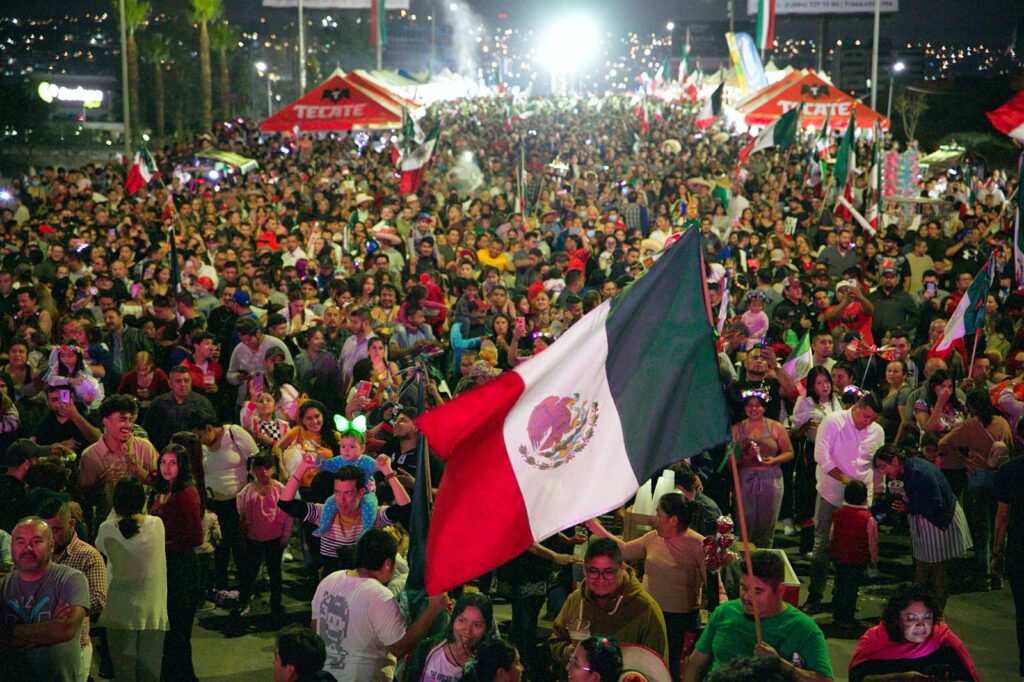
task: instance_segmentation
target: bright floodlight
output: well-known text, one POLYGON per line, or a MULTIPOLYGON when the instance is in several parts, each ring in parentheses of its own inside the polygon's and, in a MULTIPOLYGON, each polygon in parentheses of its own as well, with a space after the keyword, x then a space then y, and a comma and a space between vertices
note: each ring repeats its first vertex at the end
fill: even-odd
POLYGON ((674 30, 675 26, 674 22, 670 21, 669 21, 666 26, 666 30, 670 32, 674 30))
POLYGON ((541 58, 553 72, 573 73, 583 67, 597 52, 600 38, 597 26, 593 19, 587 16, 573 15, 554 21, 543 36, 539 51, 541 58))
POLYGON ((450 12, 457 12, 459 7, 457 3, 453 2, 449 5, 450 12))
POLYGON ((893 65, 893 70, 898 73, 903 71, 906 67, 906 66, 903 62, 899 61, 893 65))
POLYGON ((266 72, 268 68, 267 64, 263 61, 259 61, 254 64, 257 71, 262 72, 266 72))

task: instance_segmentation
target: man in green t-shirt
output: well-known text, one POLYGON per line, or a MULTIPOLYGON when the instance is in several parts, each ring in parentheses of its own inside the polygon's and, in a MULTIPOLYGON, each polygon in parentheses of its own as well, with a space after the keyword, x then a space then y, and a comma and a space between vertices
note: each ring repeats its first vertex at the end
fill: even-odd
POLYGON ((796 680, 823 681, 833 679, 826 641, 820 629, 812 619, 783 600, 784 563, 779 553, 761 549, 751 556, 753 579, 744 574, 741 581, 740 598, 721 605, 713 612, 686 665, 684 682, 698 682, 709 671, 735 658, 752 655, 781 658, 784 667, 793 668, 796 680), (756 600, 760 616, 763 642, 758 643, 752 616, 756 600))

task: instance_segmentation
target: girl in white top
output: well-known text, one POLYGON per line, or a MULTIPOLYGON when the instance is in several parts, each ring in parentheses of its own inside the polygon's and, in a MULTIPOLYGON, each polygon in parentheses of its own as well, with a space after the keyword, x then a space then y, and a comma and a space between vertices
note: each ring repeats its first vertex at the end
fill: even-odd
POLYGON ((791 440, 794 446, 796 455, 794 467, 793 496, 793 516, 783 520, 784 530, 787 535, 794 535, 800 527, 801 553, 810 551, 809 544, 813 542, 813 519, 816 501, 816 463, 814 457, 814 448, 818 427, 828 414, 841 411, 843 407, 833 389, 833 381, 829 370, 822 364, 811 368, 806 378, 807 394, 797 399, 791 422, 791 440))
POLYGON ((115 675, 119 681, 156 681, 160 679, 164 634, 169 626, 167 607, 167 572, 166 568, 164 526, 159 518, 142 513, 146 494, 141 483, 133 477, 125 477, 116 484, 113 494, 114 517, 102 523, 96 536, 96 548, 107 557, 108 579, 108 599, 99 621, 107 629, 115 675))

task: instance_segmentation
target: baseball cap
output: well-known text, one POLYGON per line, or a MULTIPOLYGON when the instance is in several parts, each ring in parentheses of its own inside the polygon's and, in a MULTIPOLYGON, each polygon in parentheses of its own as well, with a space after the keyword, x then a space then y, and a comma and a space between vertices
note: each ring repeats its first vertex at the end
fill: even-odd
POLYGON ((284 359, 286 356, 283 350, 277 347, 272 347, 267 350, 265 355, 265 359, 280 358, 284 359))
POLYGON ((26 461, 50 455, 51 451, 50 447, 42 446, 39 445, 29 439, 18 439, 9 446, 2 460, 6 465, 15 467, 18 466, 26 461))
POLYGON ((250 303, 250 297, 249 293, 243 290, 237 290, 232 299, 235 304, 243 306, 248 306, 250 303))
POLYGON ((203 276, 198 278, 196 282, 198 286, 202 287, 208 291, 213 291, 215 288, 214 284, 211 278, 206 276, 203 276))

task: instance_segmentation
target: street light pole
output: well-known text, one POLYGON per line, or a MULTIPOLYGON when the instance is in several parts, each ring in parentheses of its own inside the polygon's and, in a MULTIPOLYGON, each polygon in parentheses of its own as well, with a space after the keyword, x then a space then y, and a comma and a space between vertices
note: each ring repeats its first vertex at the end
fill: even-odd
POLYGON ((436 71, 436 24, 438 7, 437 4, 437 0, 434 0, 430 12, 431 12, 430 19, 431 26, 430 43, 430 61, 429 65, 431 78, 436 71))
POLYGON ((305 36, 305 25, 303 7, 303 0, 297 0, 298 26, 299 71, 299 82, 300 96, 306 93, 306 59, 305 36))
POLYGON ((873 35, 871 71, 871 86, 870 105, 873 110, 877 111, 876 103, 877 99, 878 69, 879 44, 880 30, 880 22, 881 0, 875 0, 874 12, 873 35))
POLYGON ((127 49, 127 39, 125 15, 125 0, 119 0, 120 30, 121 58, 122 84, 123 122, 124 155, 130 158, 132 154, 132 133, 130 125, 130 102, 127 49))
POLYGON ((892 67, 890 77, 886 118, 891 120, 891 114, 893 98, 894 82, 896 75, 904 70, 905 66, 902 62, 896 62, 892 67))

